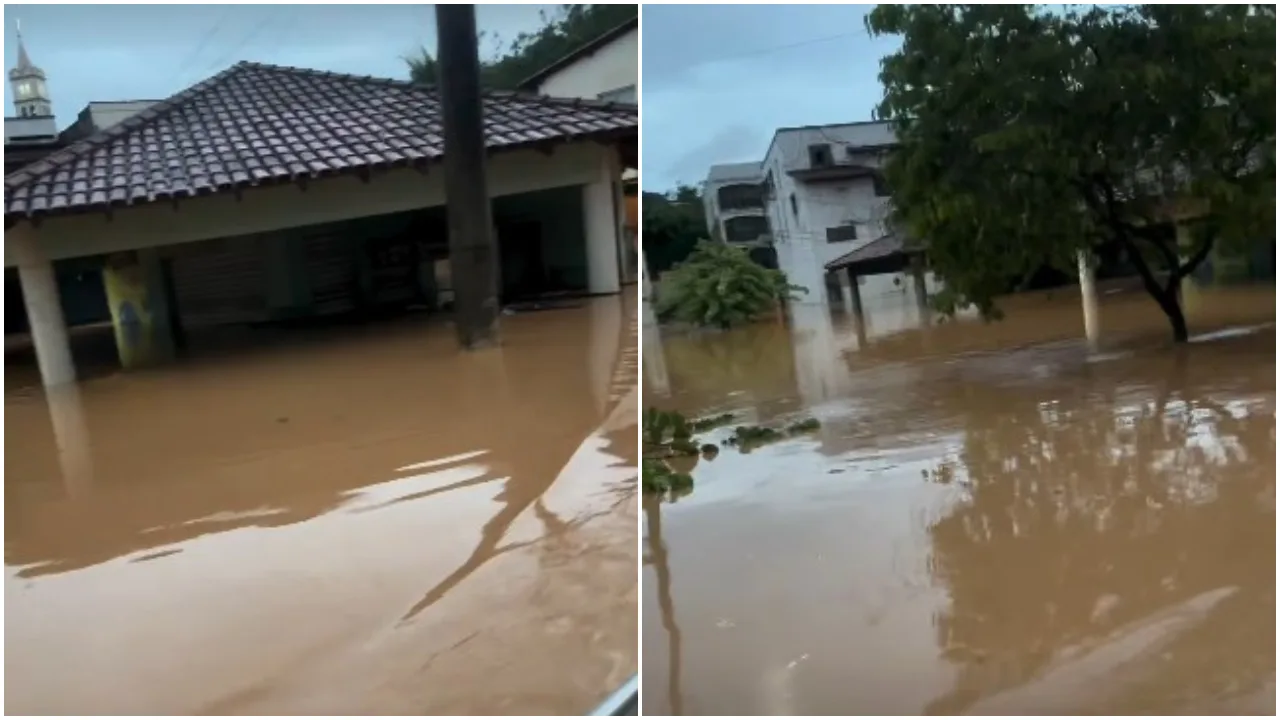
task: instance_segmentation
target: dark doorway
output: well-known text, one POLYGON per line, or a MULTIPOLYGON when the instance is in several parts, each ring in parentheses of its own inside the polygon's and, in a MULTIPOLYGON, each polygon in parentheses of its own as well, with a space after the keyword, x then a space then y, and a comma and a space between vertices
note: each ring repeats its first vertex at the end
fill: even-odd
POLYGON ((501 258, 501 296, 504 303, 535 298, 549 290, 544 254, 542 222, 531 219, 522 220, 499 221, 497 229, 499 247, 501 258))

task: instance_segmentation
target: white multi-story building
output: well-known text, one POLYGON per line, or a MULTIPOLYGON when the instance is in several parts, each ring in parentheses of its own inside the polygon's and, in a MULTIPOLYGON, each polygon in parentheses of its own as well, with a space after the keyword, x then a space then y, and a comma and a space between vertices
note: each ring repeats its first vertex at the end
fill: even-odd
POLYGON ((736 245, 749 245, 769 242, 770 230, 766 213, 763 181, 764 176, 759 162, 712 165, 703 186, 703 196, 708 231, 712 238, 736 245))
MULTIPOLYGON (((762 165, 766 217, 780 265, 792 283, 808 289, 800 298, 801 303, 840 303, 839 283, 834 273, 826 272, 824 265, 885 235, 889 211, 889 194, 880 171, 885 154, 896 143, 894 133, 887 122, 863 122, 836 125, 783 128, 776 131, 762 165)), ((864 303, 912 292, 912 280, 906 273, 859 277, 859 291, 864 303)))

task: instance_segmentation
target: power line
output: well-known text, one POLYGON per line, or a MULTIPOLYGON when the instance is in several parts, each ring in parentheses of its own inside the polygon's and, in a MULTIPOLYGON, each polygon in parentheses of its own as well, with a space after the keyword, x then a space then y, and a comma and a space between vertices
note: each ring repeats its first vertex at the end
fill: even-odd
POLYGON ((179 66, 170 80, 171 84, 186 77, 186 74, 192 67, 228 18, 233 5, 223 6, 218 18, 197 44, 195 48, 179 66))
POLYGON ((243 38, 243 39, 206 68, 205 72, 211 72, 220 68, 233 58, 237 53, 260 35, 273 20, 277 19, 293 6, 277 6, 278 12, 267 13, 243 38))

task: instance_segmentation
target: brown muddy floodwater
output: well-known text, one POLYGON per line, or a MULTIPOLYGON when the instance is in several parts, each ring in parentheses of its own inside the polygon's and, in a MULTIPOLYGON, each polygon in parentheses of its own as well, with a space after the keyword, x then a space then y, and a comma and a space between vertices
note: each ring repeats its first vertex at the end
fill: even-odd
POLYGON ((18 714, 355 714, 584 713, 636 671, 636 514, 637 325, 634 301, 610 297, 563 309, 502 318, 503 349, 462 355, 445 324, 417 319, 300 334, 306 338, 180 363, 164 370, 106 376, 52 397, 7 385, 5 404, 5 711, 18 714))
POLYGON ((763 325, 719 335, 663 337, 644 327, 645 402, 696 416, 733 410, 747 423, 782 423, 810 415, 822 420, 820 431, 742 454, 731 447, 695 464, 695 491, 673 503, 644 503, 646 522, 642 608, 646 714, 920 714, 1233 713, 1274 714, 1276 654, 1275 292, 1268 288, 1189 293, 1192 344, 1175 349, 1156 306, 1141 293, 1108 293, 1102 302, 1103 348, 1091 355, 1084 347, 1078 297, 1069 290, 1010 298, 1003 323, 988 326, 969 317, 921 331, 909 299, 874 307, 862 331, 850 319, 817 307, 795 307, 788 325, 763 325))

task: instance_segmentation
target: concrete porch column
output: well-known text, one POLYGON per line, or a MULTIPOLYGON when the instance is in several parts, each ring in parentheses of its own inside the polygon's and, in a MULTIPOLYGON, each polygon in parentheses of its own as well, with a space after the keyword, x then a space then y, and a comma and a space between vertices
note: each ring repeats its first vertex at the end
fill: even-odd
POLYGON ((918 255, 911 258, 911 273, 913 282, 915 299, 922 327, 928 325, 931 313, 931 309, 929 303, 928 292, 924 259, 918 255))
POLYGON ((588 292, 592 294, 611 294, 620 292, 620 280, 619 269, 620 223, 616 206, 615 185, 620 175, 612 154, 606 154, 600 163, 597 178, 583 186, 583 224, 586 255, 588 292))
POLYGON ((651 299, 652 291, 652 287, 647 270, 647 259, 642 245, 639 251, 639 258, 642 292, 642 300, 647 301, 651 299))
POLYGON ((853 310, 852 288, 851 287, 852 279, 849 274, 842 269, 835 270, 841 294, 842 308, 846 315, 852 316, 853 310))
POLYGON ((857 275, 852 270, 852 268, 847 268, 839 272, 842 289, 848 288, 848 309, 851 315, 861 324, 864 318, 864 312, 863 305, 860 293, 860 288, 857 275))
POLYGON ((45 255, 30 228, 16 228, 6 233, 6 241, 11 243, 17 264, 28 321, 43 384, 47 389, 75 383, 76 377, 65 316, 61 304, 57 281, 52 262, 45 255))
POLYGON ((120 363, 123 368, 129 369, 162 363, 173 359, 175 351, 171 310, 165 289, 164 270, 157 251, 153 249, 116 253, 109 257, 103 271, 104 284, 113 323, 120 363))
POLYGON ((1097 293, 1095 279, 1095 272, 1089 252, 1081 250, 1077 254, 1079 279, 1081 291, 1086 340, 1090 348, 1096 350, 1099 337, 1097 293))

